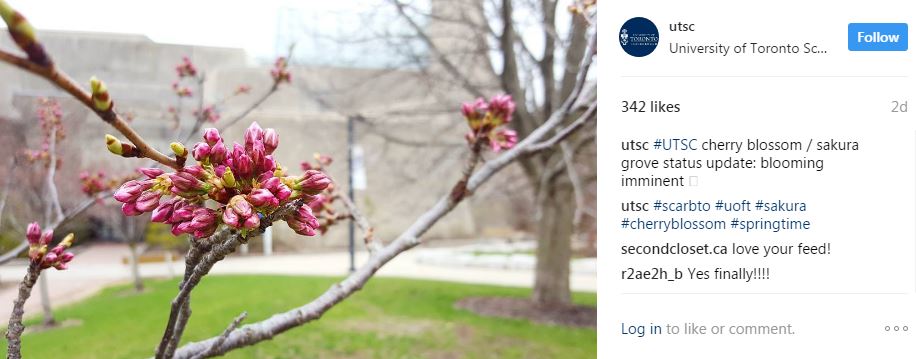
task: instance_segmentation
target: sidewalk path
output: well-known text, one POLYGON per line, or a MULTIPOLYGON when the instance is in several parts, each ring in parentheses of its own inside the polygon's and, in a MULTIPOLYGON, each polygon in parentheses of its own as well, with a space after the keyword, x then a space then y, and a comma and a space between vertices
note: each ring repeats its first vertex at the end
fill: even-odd
MULTIPOLYGON (((92 245, 80 252, 66 271, 47 270, 41 276, 48 276, 51 304, 56 307, 86 298, 111 285, 130 282, 130 269, 121 260, 130 254, 126 245, 112 244, 92 245)), ((455 267, 421 263, 419 259, 430 251, 441 251, 442 249, 415 248, 398 256, 381 269, 377 275, 382 276, 424 279, 518 287, 531 287, 533 280, 533 271, 516 269, 455 267)), ((217 274, 270 274, 340 276, 346 275, 349 267, 348 252, 338 252, 311 254, 276 254, 266 257, 262 256, 252 248, 252 254, 247 256, 233 255, 216 265, 210 273, 217 274)), ((0 317, 7 319, 18 290, 16 286, 25 273, 25 263, 0 266, 0 317)), ((163 278, 184 273, 184 264, 182 258, 177 258, 170 268, 164 263, 141 264, 140 271, 143 278, 163 278)), ((572 290, 595 292, 597 287, 597 274, 593 273, 574 273, 570 276, 572 290)), ((40 313, 41 301, 37 284, 26 306, 26 317, 40 313)), ((367 253, 357 253, 356 261, 357 267, 368 258, 367 253)))

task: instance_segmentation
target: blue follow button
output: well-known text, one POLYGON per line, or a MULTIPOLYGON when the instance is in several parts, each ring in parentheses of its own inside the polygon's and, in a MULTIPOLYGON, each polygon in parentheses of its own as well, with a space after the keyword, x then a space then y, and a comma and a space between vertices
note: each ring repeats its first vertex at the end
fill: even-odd
POLYGON ((908 47, 908 27, 906 23, 850 23, 848 26, 848 49, 851 51, 907 51, 908 47))

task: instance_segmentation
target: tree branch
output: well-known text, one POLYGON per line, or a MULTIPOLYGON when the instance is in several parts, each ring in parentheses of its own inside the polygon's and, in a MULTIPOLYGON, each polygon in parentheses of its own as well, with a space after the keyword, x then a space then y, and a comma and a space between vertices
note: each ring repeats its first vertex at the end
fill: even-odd
POLYGON ((7 63, 46 79, 54 85, 68 93, 95 113, 101 119, 112 126, 128 139, 138 150, 141 156, 145 157, 177 170, 182 168, 175 159, 169 157, 156 150, 131 128, 125 120, 114 110, 114 106, 105 111, 97 110, 93 104, 91 94, 84 89, 65 73, 61 71, 55 66, 45 67, 32 62, 25 58, 0 50, 0 61, 7 63))
MULTIPOLYGON (((424 213, 396 239, 382 248, 365 263, 343 281, 335 284, 319 297, 304 305, 255 323, 246 325, 232 332, 225 338, 217 337, 184 345, 175 352, 175 358, 185 358, 200 357, 199 353, 207 352, 206 357, 221 355, 229 351, 268 340, 288 330, 317 319, 340 302, 362 288, 374 275, 383 266, 399 254, 420 244, 420 237, 465 198, 465 194, 472 193, 497 173, 521 157, 537 151, 529 148, 540 142, 562 124, 565 115, 572 107, 580 91, 574 91, 566 100, 563 107, 549 117, 547 121, 533 131, 513 148, 506 151, 486 163, 476 172, 471 172, 478 159, 472 154, 459 181, 450 193, 446 194, 431 208, 424 213), (460 197, 454 193, 461 193, 460 197)), ((593 56, 586 56, 579 71, 587 72, 593 56)), ((580 76, 584 81, 585 73, 580 76)))
POLYGON ((8 346, 7 355, 8 359, 21 359, 21 337, 25 328, 22 322, 25 302, 30 297, 32 289, 38 280, 41 271, 39 262, 32 261, 25 276, 19 285, 19 289, 10 318, 6 337, 8 341, 8 346))
POLYGON ((193 358, 205 358, 211 355, 211 352, 215 351, 226 339, 240 324, 247 316, 247 310, 235 318, 213 344, 209 350, 202 353, 193 358))
MULTIPOLYGON (((250 231, 243 236, 241 232, 226 227, 205 240, 214 244, 210 250, 202 254, 190 274, 186 273, 186 277, 178 293, 171 303, 171 311, 165 331, 156 352, 156 358, 173 358, 174 344, 180 342, 180 335, 183 331, 187 321, 179 322, 179 317, 189 299, 190 293, 200 282, 203 277, 209 273, 215 263, 222 260, 229 254, 235 251, 240 244, 247 242, 248 238, 261 234, 266 228, 296 209, 304 203, 304 199, 298 199, 290 203, 266 217, 257 230, 250 231)), ((190 313, 188 309, 184 318, 188 318, 190 313)))

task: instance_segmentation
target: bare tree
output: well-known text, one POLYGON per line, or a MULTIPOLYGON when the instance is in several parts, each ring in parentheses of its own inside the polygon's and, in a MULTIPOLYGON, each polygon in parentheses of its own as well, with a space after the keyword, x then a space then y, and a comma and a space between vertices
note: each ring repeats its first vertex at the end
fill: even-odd
MULTIPOLYGON (((526 137, 551 117, 576 88, 576 78, 583 64, 584 56, 596 52, 594 38, 589 36, 589 24, 595 20, 595 3, 573 1, 570 7, 571 16, 565 16, 566 7, 556 0, 481 0, 433 1, 432 11, 425 11, 402 0, 387 0, 396 8, 401 19, 426 45, 426 59, 437 65, 430 75, 447 82, 471 95, 481 97, 494 86, 515 98, 519 105, 512 123, 520 138, 526 137), (531 50, 538 44, 544 49, 536 54, 531 50), (425 23, 439 23, 437 27, 421 26, 425 23)), ((543 305, 564 305, 570 302, 569 280, 571 254, 571 239, 578 233, 584 237, 595 221, 594 196, 589 196, 588 188, 596 186, 596 157, 583 154, 583 150, 595 144, 595 127, 591 126, 568 139, 555 148, 520 158, 519 163, 536 200, 533 212, 537 242, 537 260, 533 299, 543 305)), ((579 101, 594 103, 596 81, 590 81, 579 101)), ((573 121, 578 114, 574 111, 564 117, 563 122, 573 121)))

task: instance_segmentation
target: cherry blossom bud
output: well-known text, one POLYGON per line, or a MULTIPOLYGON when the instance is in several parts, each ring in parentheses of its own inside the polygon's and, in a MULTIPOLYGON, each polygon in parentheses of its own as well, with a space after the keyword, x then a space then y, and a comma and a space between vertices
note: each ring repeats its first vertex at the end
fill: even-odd
POLYGON ((203 180, 207 179, 207 172, 202 166, 198 165, 193 165, 195 166, 190 166, 184 167, 181 171, 189 174, 198 179, 203 180))
POLYGON ((316 234, 316 230, 320 225, 317 219, 312 212, 311 207, 304 205, 299 207, 296 211, 286 217, 285 219, 289 227, 299 234, 307 236, 313 236, 316 234))
POLYGON ((123 214, 127 216, 136 216, 140 215, 144 213, 136 208, 136 202, 131 202, 127 203, 124 203, 121 208, 123 214))
POLYGON ((165 172, 161 169, 157 168, 139 168, 136 170, 150 179, 153 179, 163 174, 165 172))
POLYGON ((329 197, 321 194, 317 194, 306 204, 309 206, 313 213, 318 213, 322 211, 329 202, 329 197))
POLYGON ((210 145, 210 162, 216 164, 220 164, 224 163, 227 157, 227 150, 223 143, 222 139, 218 139, 214 144, 210 145))
POLYGON ((244 177, 248 177, 252 172, 252 168, 253 166, 251 158, 246 154, 242 154, 234 158, 234 167, 240 176, 244 177))
POLYGON ((253 191, 249 194, 248 199, 251 204, 257 207, 261 207, 268 206, 275 207, 279 205, 279 201, 268 189, 261 188, 253 191))
POLYGON ((71 261, 75 256, 73 253, 69 252, 64 252, 64 253, 60 255, 59 259, 61 263, 67 263, 71 261))
POLYGON ((504 150, 510 149, 516 145, 517 141, 517 135, 514 130, 504 129, 500 129, 502 130, 495 131, 490 138, 490 146, 492 151, 497 152, 504 150))
POLYGON ((136 209, 142 212, 148 212, 154 210, 159 204, 159 200, 161 196, 161 193, 154 191, 144 191, 137 199, 135 205, 136 209))
POLYGON ((275 129, 269 128, 264 131, 264 138, 263 140, 267 155, 268 154, 272 154, 279 144, 279 139, 278 134, 275 129))
POLYGON ((161 202, 152 212, 151 217, 151 222, 165 223, 170 217, 176 200, 173 198, 161 202))
POLYGON ((331 182, 327 175, 320 171, 316 170, 310 170, 305 172, 301 179, 297 184, 299 190, 308 195, 315 195, 326 189, 331 182))
POLYGON ((216 223, 216 213, 211 209, 203 207, 194 210, 193 217, 190 222, 190 228, 194 230, 202 230, 212 226, 216 223))
POLYGON ((191 173, 186 171, 180 171, 182 172, 173 173, 168 176, 171 181, 173 186, 173 193, 192 192, 207 190, 208 185, 200 180, 191 173))
POLYGON ((289 198, 292 194, 292 192, 290 188, 285 185, 280 184, 280 186, 274 194, 277 199, 281 201, 284 201, 289 198))
POLYGON ((207 128, 204 133, 203 138, 210 147, 219 142, 223 141, 217 129, 215 128, 207 128))
POLYGON ((92 76, 90 80, 91 96, 92 102, 95 110, 100 111, 109 111, 112 107, 113 104, 106 86, 105 84, 94 76, 92 76))
POLYGON ((42 260, 41 265, 44 269, 50 267, 55 264, 58 260, 58 255, 52 252, 48 252, 50 253, 45 254, 42 260))
POLYGON ((192 150, 192 154, 196 161, 202 161, 208 158, 210 153, 210 148, 208 144, 201 142, 195 145, 192 150))
POLYGON ((114 194, 115 199, 120 202, 125 203, 134 201, 144 191, 152 187, 153 183, 148 180, 142 181, 132 180, 122 184, 114 194))
POLYGON ((251 148, 255 142, 261 142, 263 138, 263 134, 264 132, 260 125, 255 121, 247 128, 244 134, 245 146, 247 148, 251 148))
POLYGON ((262 188, 264 188, 272 192, 276 191, 279 187, 281 185, 281 181, 280 178, 276 177, 270 177, 265 180, 261 181, 262 188))
POLYGON ((46 245, 50 244, 53 239, 53 231, 52 229, 48 229, 41 233, 42 234, 39 240, 39 244, 42 245, 46 245))
POLYGON ((28 225, 27 229, 26 234, 27 239, 30 245, 35 245, 39 244, 39 242, 41 235, 41 231, 40 227, 37 222, 33 222, 28 225))
POLYGON ((189 154, 186 148, 183 144, 177 142, 173 142, 169 145, 171 149, 176 156, 181 157, 185 157, 189 154))
POLYGON ((462 104, 462 113, 468 122, 471 129, 475 131, 479 129, 483 126, 483 120, 488 109, 488 105, 485 100, 481 98, 477 98, 474 102, 462 104))
POLYGON ((230 200, 229 205, 234 211, 242 217, 248 217, 252 215, 252 208, 250 203, 241 195, 237 195, 230 200))
POLYGON ((320 165, 325 167, 331 165, 333 161, 333 159, 330 155, 318 153, 315 153, 313 156, 320 165))
POLYGON ((265 155, 266 155, 264 146, 262 142, 259 141, 254 143, 250 151, 250 157, 252 162, 253 168, 258 172, 273 170, 273 167, 265 168, 265 155))
POLYGON ((239 217, 237 213, 230 208, 226 207, 223 213, 222 219, 225 224, 233 228, 240 228, 239 221, 239 217))
POLYGON ((496 95, 490 101, 489 106, 489 110, 493 118, 492 126, 498 126, 510 122, 513 114, 516 108, 516 105, 510 95, 496 95))
POLYGON ((183 201, 178 202, 174 205, 172 213, 169 219, 166 223, 179 223, 188 221, 193 218, 193 212, 197 207, 190 205, 183 201))
POLYGON ((257 213, 255 213, 255 214, 247 218, 242 225, 244 228, 248 229, 252 229, 256 228, 260 225, 260 221, 259 217, 257 213))

